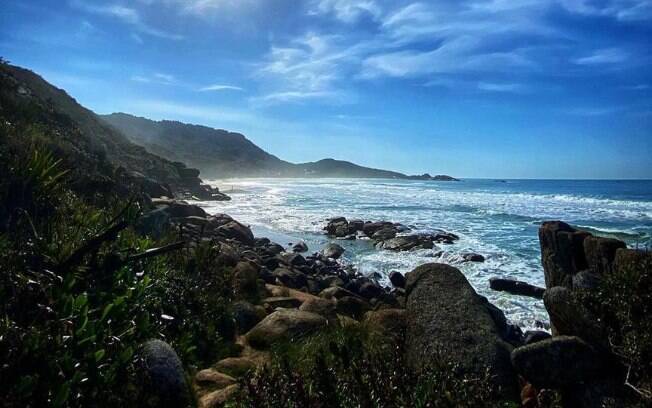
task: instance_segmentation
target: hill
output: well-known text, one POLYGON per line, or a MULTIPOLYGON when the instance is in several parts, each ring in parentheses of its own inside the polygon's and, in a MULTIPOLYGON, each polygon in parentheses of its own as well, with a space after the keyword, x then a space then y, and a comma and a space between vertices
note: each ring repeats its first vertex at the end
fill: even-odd
POLYGON ((100 117, 128 137, 132 142, 142 145, 150 151, 172 160, 179 160, 201 169, 203 175, 213 178, 246 177, 319 177, 364 178, 414 179, 431 180, 455 180, 448 176, 431 176, 427 174, 420 176, 410 176, 397 172, 365 167, 349 162, 329 158, 314 162, 296 164, 288 162, 266 152, 241 134, 219 129, 167 120, 155 121, 123 113, 114 113, 100 117))
POLYGON ((26 139, 31 137, 30 143, 43 144, 76 173, 79 190, 83 190, 82 184, 101 184, 110 189, 126 183, 116 183, 117 179, 166 195, 173 193, 186 193, 210 198, 211 190, 201 184, 198 170, 186 167, 183 163, 171 161, 151 153, 141 146, 133 143, 117 130, 99 118, 96 114, 82 106, 63 90, 55 87, 30 70, 3 63, 0 66, 0 116, 6 134, 11 133, 26 139))

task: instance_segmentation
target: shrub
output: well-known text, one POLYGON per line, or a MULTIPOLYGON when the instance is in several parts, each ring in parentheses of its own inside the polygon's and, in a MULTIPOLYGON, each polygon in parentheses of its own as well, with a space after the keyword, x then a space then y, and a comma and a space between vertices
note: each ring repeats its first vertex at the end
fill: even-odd
POLYGON ((430 407, 468 407, 501 406, 490 384, 488 374, 479 378, 458 375, 454 366, 434 361, 429 368, 421 372, 416 372, 407 365, 403 358, 401 342, 388 344, 362 328, 347 327, 320 334, 303 341, 281 345, 274 349, 271 365, 245 379, 242 385, 243 391, 233 406, 242 407, 430 407))

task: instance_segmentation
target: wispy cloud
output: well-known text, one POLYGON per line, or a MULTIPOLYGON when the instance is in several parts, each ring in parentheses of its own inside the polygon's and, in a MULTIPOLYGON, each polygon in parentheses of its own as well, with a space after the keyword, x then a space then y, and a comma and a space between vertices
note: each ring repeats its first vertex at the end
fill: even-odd
POLYGON ((242 87, 230 85, 218 84, 214 84, 212 85, 206 86, 199 89, 200 92, 217 91, 245 91, 242 87))
POLYGON ((180 40, 184 38, 182 35, 172 33, 152 27, 143 21, 139 12, 134 8, 124 6, 120 4, 104 4, 106 5, 92 4, 78 0, 69 0, 72 6, 89 13, 106 16, 117 19, 130 26, 140 33, 160 38, 175 40, 180 40))
POLYGON ((614 114, 622 111, 624 109, 621 107, 614 107, 611 106, 607 107, 583 107, 573 108, 564 112, 572 115, 581 116, 593 117, 604 116, 614 114))
POLYGON ((161 73, 155 73, 147 76, 139 75, 134 75, 130 78, 132 81, 144 83, 150 83, 166 85, 173 85, 179 83, 173 75, 161 73))
POLYGON ((484 82, 480 82, 476 85, 478 89, 483 91, 503 93, 524 93, 529 89, 525 85, 518 83, 500 83, 484 82))
POLYGON ((334 16, 338 19, 346 23, 351 23, 355 22, 364 16, 368 16, 374 19, 379 18, 382 12, 381 8, 377 2, 373 0, 316 0, 309 13, 317 15, 330 14, 334 16))
POLYGON ((580 65, 590 65, 609 64, 613 64, 623 62, 628 59, 628 54, 621 50, 617 48, 608 48, 606 49, 596 50, 591 54, 587 56, 575 59, 574 62, 580 65))

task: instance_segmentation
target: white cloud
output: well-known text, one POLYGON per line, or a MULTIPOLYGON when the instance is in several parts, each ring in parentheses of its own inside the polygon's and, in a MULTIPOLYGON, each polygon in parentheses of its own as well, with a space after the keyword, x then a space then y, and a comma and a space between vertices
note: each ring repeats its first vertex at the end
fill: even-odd
POLYGON ((175 77, 172 75, 161 73, 155 73, 148 76, 138 75, 134 75, 130 78, 132 81, 144 83, 149 83, 167 85, 174 85, 178 83, 175 77))
POLYGON ((574 61, 576 64, 583 65, 613 64, 623 62, 628 59, 628 54, 621 50, 616 48, 610 48, 598 50, 591 54, 591 55, 575 59, 574 61))
POLYGON ((578 14, 596 16, 610 17, 622 21, 626 21, 647 20, 652 18, 652 1, 648 0, 606 0, 598 2, 594 0, 558 0, 556 1, 569 11, 578 14))
POLYGON ((154 28, 143 22, 139 12, 135 9, 118 4, 108 4, 104 5, 92 4, 78 0, 70 0, 70 4, 74 7, 92 14, 102 15, 115 18, 131 26, 140 33, 146 34, 155 37, 173 40, 180 40, 184 38, 183 36, 154 28))
POLYGON ((526 91, 527 87, 522 84, 516 83, 503 83, 483 82, 479 82, 477 85, 478 89, 484 91, 504 93, 521 93, 526 91))
POLYGON ((214 84, 212 85, 206 86, 199 89, 199 91, 203 92, 210 91, 224 91, 228 90, 239 91, 244 91, 244 89, 240 87, 231 85, 218 84, 214 84))
POLYGON ((317 0, 309 14, 332 14, 338 19, 346 23, 351 23, 355 22, 364 16, 369 16, 375 19, 379 18, 382 12, 380 7, 375 0, 317 0))

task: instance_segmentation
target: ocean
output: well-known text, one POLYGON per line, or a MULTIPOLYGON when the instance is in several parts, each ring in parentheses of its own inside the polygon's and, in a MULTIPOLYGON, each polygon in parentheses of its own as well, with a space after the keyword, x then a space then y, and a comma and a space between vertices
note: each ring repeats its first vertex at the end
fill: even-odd
POLYGON ((650 247, 652 243, 652 180, 505 180, 465 179, 459 182, 365 179, 236 179, 211 182, 233 198, 228 202, 204 202, 200 204, 210 213, 226 213, 243 223, 250 225, 256 236, 264 236, 284 245, 304 240, 312 252, 321 249, 329 240, 322 232, 328 218, 341 215, 351 219, 400 222, 418 233, 441 229, 460 235, 460 240, 453 245, 438 245, 434 249, 397 253, 375 249, 369 240, 338 241, 346 250, 343 261, 355 265, 362 274, 380 274, 382 283, 390 285, 387 276, 392 271, 408 272, 420 264, 431 262, 450 263, 462 271, 477 291, 503 310, 510 321, 524 328, 531 328, 547 324, 547 314, 541 301, 490 290, 488 280, 492 277, 514 278, 544 287, 537 230, 541 222, 548 220, 562 220, 594 234, 618 238, 625 241, 631 247, 650 247), (485 255, 486 261, 482 263, 462 263, 459 254, 467 250, 485 255), (443 255, 435 256, 436 252, 444 250, 443 255))

